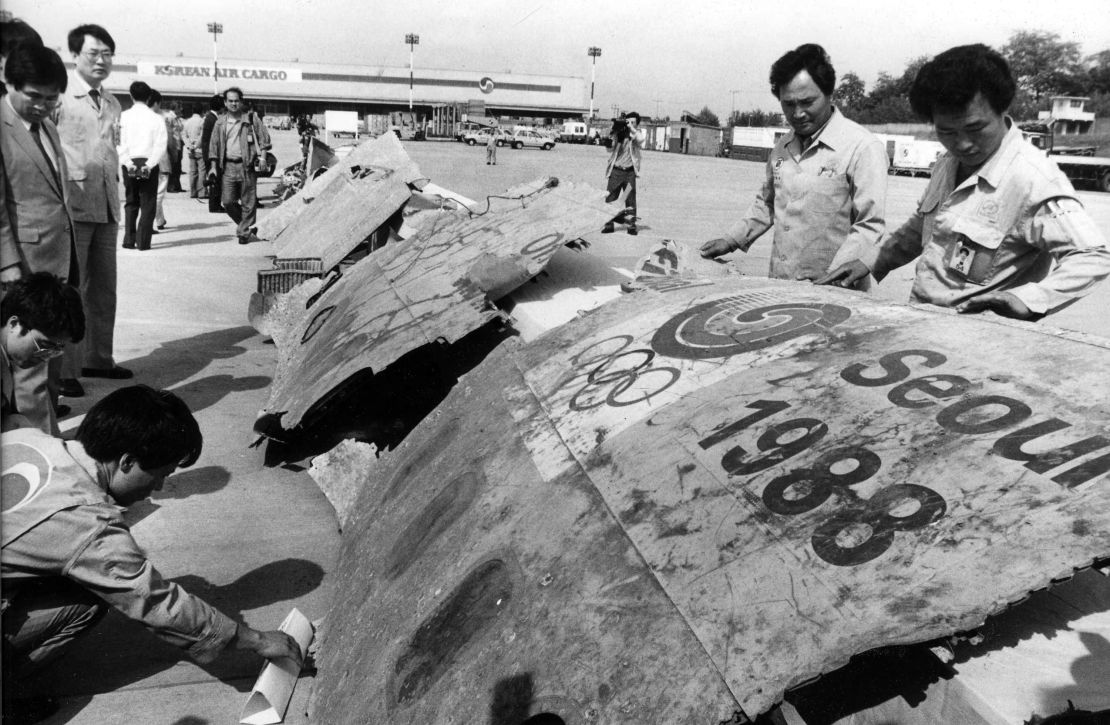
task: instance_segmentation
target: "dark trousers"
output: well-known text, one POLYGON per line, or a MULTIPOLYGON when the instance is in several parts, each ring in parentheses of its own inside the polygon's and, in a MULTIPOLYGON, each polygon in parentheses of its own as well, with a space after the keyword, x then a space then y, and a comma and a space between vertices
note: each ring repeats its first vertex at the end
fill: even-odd
POLYGON ((205 187, 205 172, 204 164, 200 150, 190 151, 188 168, 189 174, 189 188, 190 196, 194 198, 208 196, 205 187))
POLYGON ((8 604, 2 615, 4 672, 4 698, 18 694, 19 682, 62 654, 66 647, 96 624, 107 613, 107 604, 75 583, 62 577, 45 578, 4 582, 4 597, 8 604))
POLYGON ((170 156, 171 168, 170 176, 167 191, 172 193, 183 192, 180 181, 182 173, 183 149, 179 145, 177 148, 172 149, 168 152, 170 156))
POLYGON ((248 168, 241 162, 228 162, 224 165, 222 180, 222 204, 227 213, 237 225, 237 237, 242 238, 249 237, 256 220, 257 195, 256 197, 257 179, 256 172, 248 168))
POLYGON ((158 170, 154 169, 148 179, 131 178, 124 168, 125 198, 125 210, 123 246, 149 250, 155 218, 159 177, 158 170))
POLYGON ((618 167, 614 167, 608 179, 607 190, 608 194, 606 199, 607 203, 615 201, 625 185, 630 186, 630 190, 624 201, 625 209, 612 220, 619 223, 630 222, 634 223, 637 214, 636 185, 636 175, 633 169, 622 169, 618 167))

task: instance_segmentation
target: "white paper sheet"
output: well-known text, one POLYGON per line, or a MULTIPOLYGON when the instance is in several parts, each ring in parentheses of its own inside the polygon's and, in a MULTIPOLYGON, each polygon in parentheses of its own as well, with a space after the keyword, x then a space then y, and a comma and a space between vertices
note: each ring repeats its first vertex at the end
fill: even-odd
MULTIPOLYGON (((267 662, 256 682, 241 715, 240 723, 248 725, 271 725, 282 722, 298 678, 300 668, 293 662, 289 658, 267 662)), ((300 648, 303 658, 306 654, 314 636, 312 624, 299 610, 293 608, 278 629, 292 636, 300 648)))

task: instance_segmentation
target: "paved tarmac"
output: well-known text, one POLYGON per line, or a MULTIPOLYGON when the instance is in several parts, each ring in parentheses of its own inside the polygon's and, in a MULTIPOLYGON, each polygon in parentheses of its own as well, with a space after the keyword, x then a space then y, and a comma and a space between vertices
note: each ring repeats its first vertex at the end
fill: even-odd
MULTIPOLYGON (((293 605, 314 620, 327 614, 330 576, 340 543, 333 511, 300 465, 277 468, 264 466, 264 446, 253 448, 252 423, 265 402, 276 359, 276 349, 246 324, 247 301, 256 284, 256 270, 268 267, 273 244, 237 245, 231 221, 182 194, 170 194, 164 210, 171 225, 155 238, 151 251, 120 251, 120 299, 116 345, 117 362, 136 371, 136 381, 174 390, 194 409, 205 437, 205 451, 196 465, 170 478, 164 491, 132 512, 135 534, 163 574, 256 628, 275 628, 293 605)), ((83 725, 148 724, 196 725, 236 722, 262 661, 236 652, 201 668, 133 623, 113 614, 39 681, 40 690, 62 697, 63 710, 46 723, 83 725)), ((641 235, 593 235, 593 252, 628 267, 662 236, 696 244, 724 231, 742 212, 763 178, 761 164, 651 152, 645 154, 640 190, 641 235)), ((440 185, 479 200, 515 184, 546 175, 604 186, 606 149, 560 145, 551 151, 500 149, 496 167, 484 164, 485 149, 451 142, 405 143, 424 174, 440 185)), ((1092 295, 1049 320, 1052 325, 1110 336, 1110 285, 1103 285, 1092 295)), ((891 177, 887 216, 896 224, 909 215, 927 180, 891 177)), ((61 424, 71 432, 92 403, 124 382, 85 379, 87 397, 69 400, 75 412, 61 424)), ((912 265, 895 273, 873 293, 884 298, 905 300, 912 277, 912 265)), ((739 261, 744 272, 760 276, 767 270, 770 235, 739 261)), ((1101 228, 1110 233, 1110 194, 1080 193, 1101 228)), ((297 687, 286 723, 303 723, 312 680, 305 674, 297 687)), ((298 156, 293 132, 276 132, 275 147, 281 164, 289 164, 298 156)))

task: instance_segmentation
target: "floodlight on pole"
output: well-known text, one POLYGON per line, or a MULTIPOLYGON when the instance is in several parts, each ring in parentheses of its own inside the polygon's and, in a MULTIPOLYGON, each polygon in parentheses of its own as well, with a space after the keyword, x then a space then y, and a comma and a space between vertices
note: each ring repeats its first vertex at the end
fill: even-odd
POLYGON ((219 93, 218 76, 218 35, 223 33, 223 27, 221 23, 212 22, 207 24, 208 32, 212 33, 213 37, 213 83, 214 93, 219 93))
POLYGON ((730 92, 732 103, 732 109, 729 117, 728 124, 732 125, 735 114, 735 100, 736 94, 741 93, 741 90, 731 90, 730 92))
POLYGON ((410 78, 409 101, 409 110, 412 111, 413 107, 414 63, 414 46, 419 44, 420 38, 418 34, 407 33, 405 37, 405 43, 410 46, 410 78))
POLYGON ((661 117, 660 105, 663 101, 659 99, 653 99, 653 101, 656 105, 656 112, 655 117, 657 119, 661 117))
POLYGON ((601 47, 592 46, 588 48, 588 56, 591 57, 591 79, 590 94, 589 117, 592 120, 594 113, 594 96, 596 72, 596 58, 601 55, 601 47))

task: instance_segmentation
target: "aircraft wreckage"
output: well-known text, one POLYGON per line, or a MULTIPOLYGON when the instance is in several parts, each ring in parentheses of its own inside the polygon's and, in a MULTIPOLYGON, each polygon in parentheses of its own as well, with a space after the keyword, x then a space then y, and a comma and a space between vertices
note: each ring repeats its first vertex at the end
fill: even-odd
MULTIPOLYGON (((521 723, 545 713, 567 723, 718 723, 741 711, 750 718, 773 707, 787 691, 874 647, 928 640, 974 629, 989 616, 1110 554, 1110 392, 1105 384, 1110 342, 1033 325, 884 301, 840 289, 730 275, 673 242, 656 249, 627 293, 530 339, 504 335, 392 451, 350 441, 316 460, 313 474, 335 503, 343 529, 334 604, 322 634, 312 710, 316 722, 521 723)), ((411 347, 457 339, 480 326, 513 324, 511 315, 490 305, 606 213, 600 191, 543 183, 529 201, 481 216, 465 211, 427 212, 409 237, 389 242, 328 284, 318 280, 272 323, 282 355, 263 428, 294 430, 311 408, 325 406, 353 375, 385 376, 411 347)))

